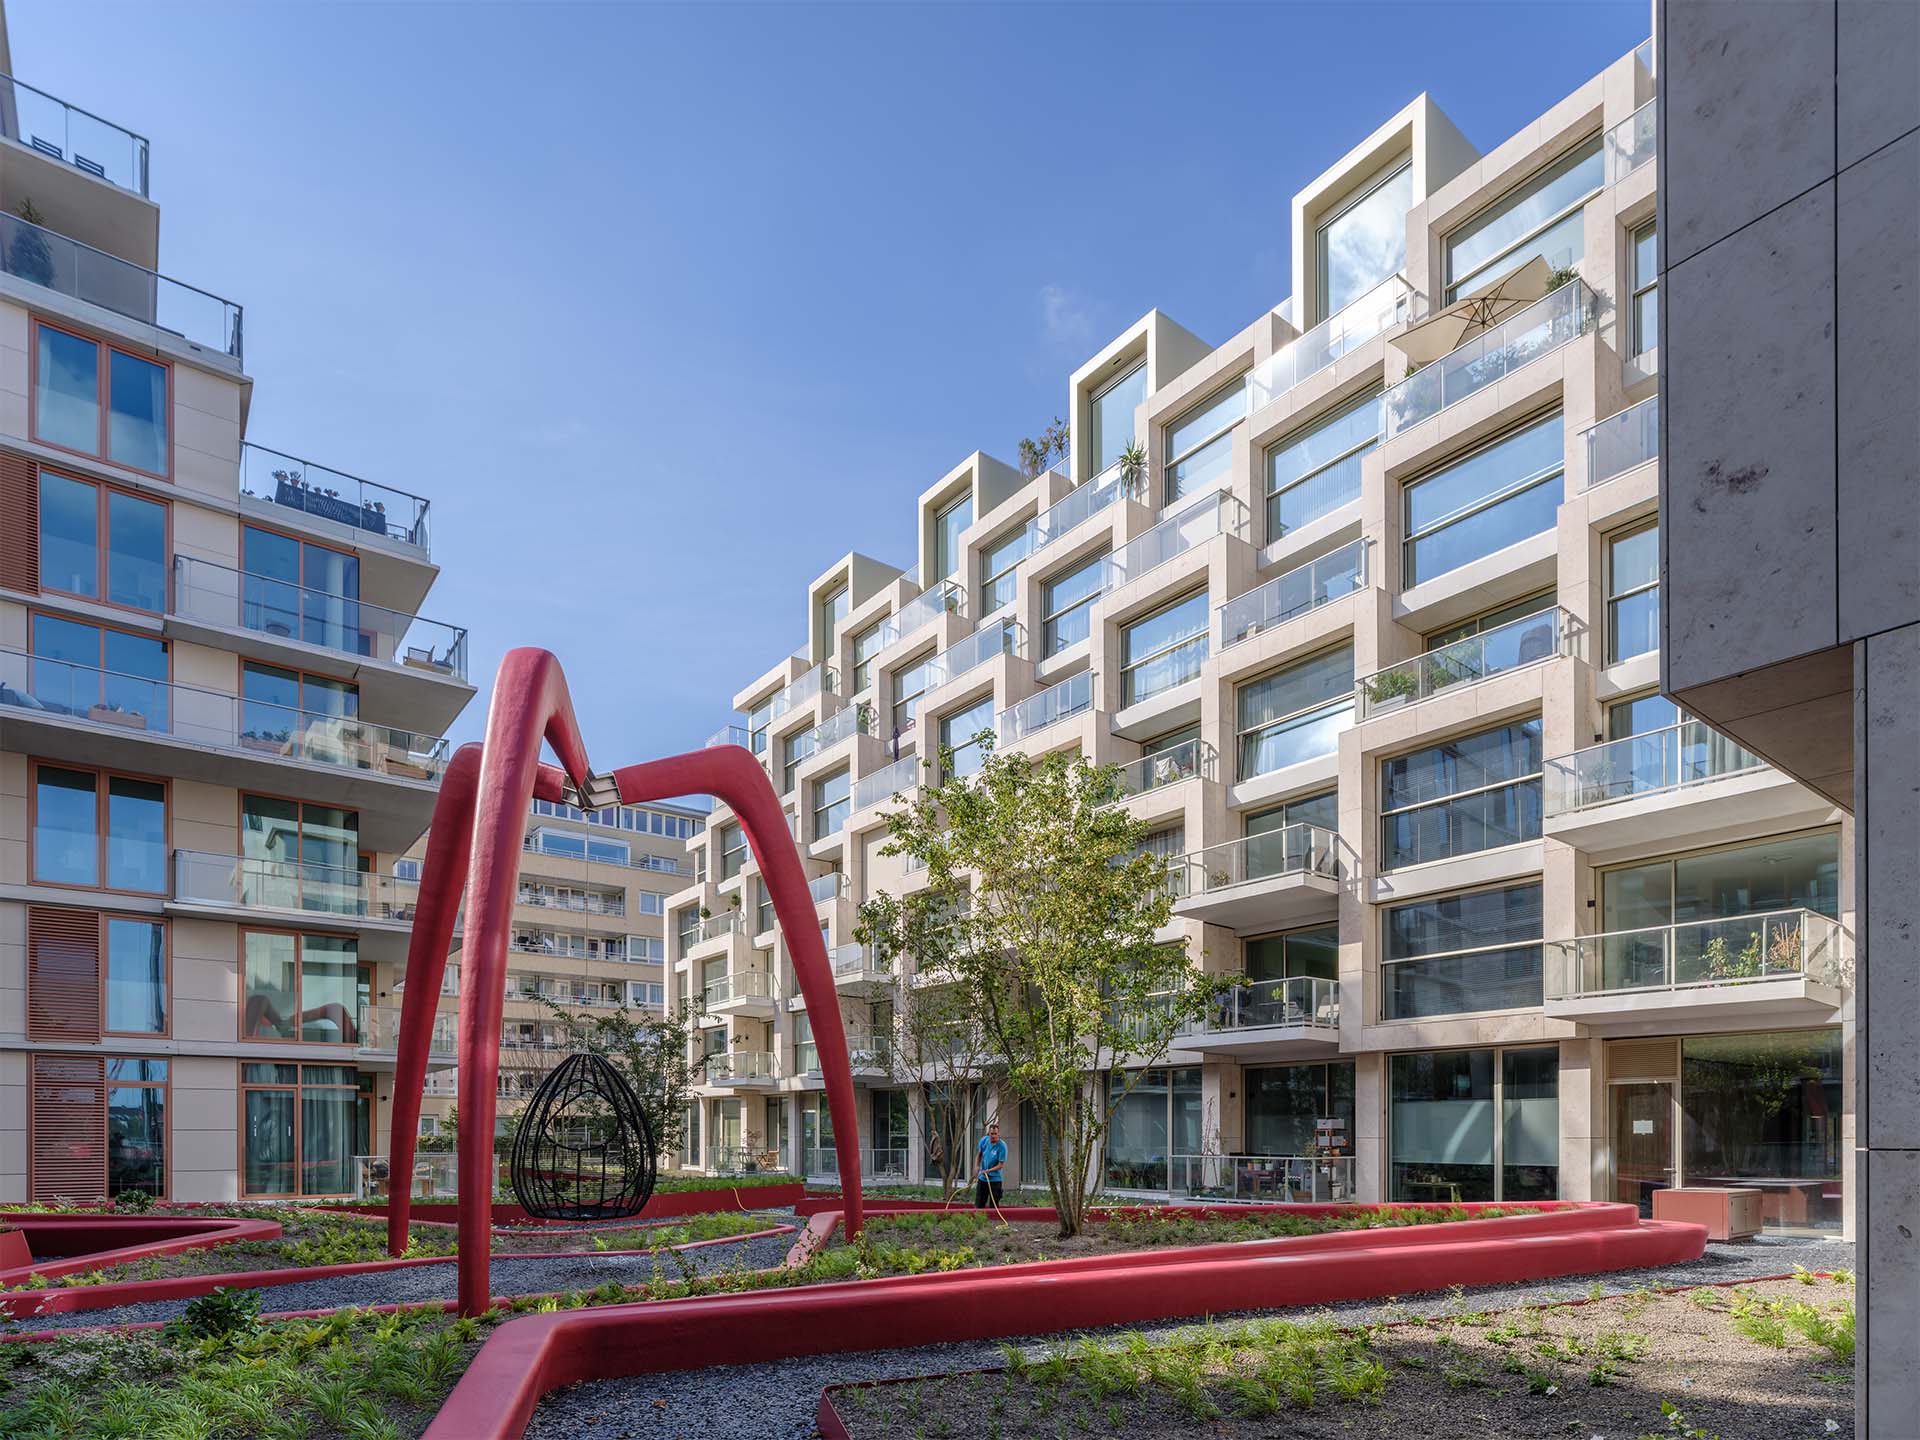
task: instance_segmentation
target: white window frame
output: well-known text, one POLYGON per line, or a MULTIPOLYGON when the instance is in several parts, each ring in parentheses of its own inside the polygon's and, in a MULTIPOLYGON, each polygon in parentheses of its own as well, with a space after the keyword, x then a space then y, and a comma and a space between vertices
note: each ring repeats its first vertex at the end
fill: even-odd
MULTIPOLYGON (((1190 645, 1196 640, 1211 641, 1211 613, 1207 604, 1208 592, 1204 587, 1185 594, 1126 624, 1121 627, 1119 657, 1122 663, 1122 685, 1121 704, 1125 706, 1154 696, 1135 696, 1132 689, 1135 672, 1161 658, 1190 645), (1172 640, 1150 653, 1134 658, 1128 659, 1128 639, 1135 629, 1193 601, 1197 596, 1201 601, 1201 628, 1172 640)), ((1153 694, 1164 694, 1168 687, 1153 694)), ((1202 664, 1207 657, 1202 653, 1202 664)))
MULTIPOLYGON (((1057 572, 1042 583, 1042 640, 1045 659, 1072 647, 1055 645, 1055 628, 1061 619, 1084 607, 1089 609, 1103 592, 1096 586, 1081 599, 1061 609, 1051 609, 1053 593, 1061 584, 1092 569, 1097 569, 1107 557, 1108 552, 1103 550, 1083 559, 1070 567, 1057 572)), ((1072 644, 1083 643, 1075 640, 1072 644)))
MULTIPOLYGON (((1530 784, 1543 786, 1544 744, 1542 748, 1542 768, 1531 773, 1430 797, 1399 806, 1389 806, 1386 802, 1386 769, 1393 760, 1435 748, 1446 741, 1430 741, 1380 760, 1379 861, 1382 873, 1430 862, 1408 861, 1389 866, 1388 833, 1393 820, 1397 817, 1449 805, 1480 795, 1530 784)), ((1465 740, 1543 718, 1538 716, 1523 716, 1451 738, 1465 740)), ((1493 846, 1480 850, 1460 851, 1443 858, 1451 859, 1470 854, 1484 854, 1507 846, 1493 846)), ((1531 836, 1511 844, 1529 843, 1539 836, 1531 836)))
MULTIPOLYGON (((1565 482, 1565 424, 1563 411, 1541 413, 1512 426, 1483 443, 1457 454, 1400 484, 1401 526, 1402 588, 1414 589, 1413 564, 1416 543, 1529 491, 1559 480, 1565 482), (1416 531, 1410 520, 1411 498, 1416 488, 1556 417, 1562 422, 1562 444, 1558 460, 1544 470, 1514 479, 1470 504, 1443 515, 1416 531)), ((1455 568, 1429 577, 1429 581, 1454 572, 1455 568)))
POLYGON ((1659 520, 1657 516, 1648 521, 1613 532, 1606 537, 1606 571, 1607 589, 1606 612, 1606 652, 1608 665, 1618 664, 1642 655, 1658 653, 1658 647, 1638 652, 1632 656, 1620 655, 1618 617, 1619 607, 1623 602, 1651 593, 1657 595, 1660 588, 1660 576, 1658 566, 1654 568, 1652 580, 1623 590, 1616 588, 1614 552, 1617 545, 1645 533, 1658 530, 1659 520))
POLYGON ((1582 138, 1536 169, 1526 178, 1508 189, 1452 229, 1441 239, 1440 254, 1445 272, 1445 297, 1449 304, 1458 298, 1463 285, 1497 269, 1503 260, 1530 244, 1576 211, 1581 210, 1605 189, 1604 157, 1599 182, 1591 189, 1498 251, 1488 255, 1468 277, 1455 277, 1451 272, 1451 249, 1454 238, 1492 211, 1517 198, 1551 171, 1588 145, 1596 146, 1596 153, 1603 156, 1604 142, 1602 135, 1596 134, 1582 138))
POLYGON ((1169 505, 1187 496, 1174 493, 1175 475, 1180 466, 1225 436, 1244 421, 1248 413, 1247 385, 1250 372, 1244 372, 1226 382, 1215 387, 1200 401, 1186 407, 1164 427, 1163 504, 1169 505), (1220 425, 1176 454, 1171 449, 1173 436, 1188 417, 1210 408, 1232 390, 1238 390, 1242 398, 1241 410, 1232 420, 1220 425))

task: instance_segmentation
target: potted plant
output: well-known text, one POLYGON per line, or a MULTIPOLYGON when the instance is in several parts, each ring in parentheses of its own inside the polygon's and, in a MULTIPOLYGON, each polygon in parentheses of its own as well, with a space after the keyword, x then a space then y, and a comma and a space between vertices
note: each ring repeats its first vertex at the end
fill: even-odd
POLYGON ((873 709, 870 701, 862 700, 856 704, 856 727, 860 734, 872 734, 873 709))
POLYGON ((1418 684, 1415 676, 1408 667, 1397 667, 1372 676, 1363 682, 1369 706, 1378 711, 1397 707, 1417 692, 1418 684))
POLYGON ((45 236, 39 228, 45 224, 44 218, 29 199, 23 199, 15 212, 26 225, 14 227, 15 233, 7 254, 7 270, 17 277, 50 287, 54 282, 54 259, 45 236))
POLYGON ((1137 496, 1141 493, 1146 479, 1147 459, 1146 452, 1137 442, 1131 442, 1121 451, 1117 461, 1122 485, 1129 494, 1137 496))

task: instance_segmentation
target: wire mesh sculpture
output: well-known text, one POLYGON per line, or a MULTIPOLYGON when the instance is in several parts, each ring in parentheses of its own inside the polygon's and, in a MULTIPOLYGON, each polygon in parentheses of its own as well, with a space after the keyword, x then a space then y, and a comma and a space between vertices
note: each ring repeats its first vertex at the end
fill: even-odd
POLYGON ((530 1217, 579 1221, 610 1220, 638 1216, 653 1193, 657 1175, 656 1143, 648 1121, 629 1083, 603 1055, 585 1050, 570 1055, 541 1082, 528 1106, 514 1140, 510 1160, 510 1179, 516 1199, 530 1217))

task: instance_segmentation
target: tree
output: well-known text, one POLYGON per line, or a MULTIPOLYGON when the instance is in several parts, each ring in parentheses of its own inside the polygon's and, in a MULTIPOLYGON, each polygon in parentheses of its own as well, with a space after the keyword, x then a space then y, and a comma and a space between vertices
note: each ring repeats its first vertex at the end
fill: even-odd
POLYGON ((653 1133, 659 1158, 678 1155, 684 1142, 686 1108, 690 1101, 695 1066, 688 1053, 695 1019, 687 1003, 665 1013, 630 1012, 623 1004, 608 1013, 584 1015, 543 995, 540 1000, 565 1029, 569 1048, 598 1052, 613 1062, 632 1088, 653 1133))
POLYGON ((953 989, 963 1018, 981 1029, 986 1060, 1011 1098, 1030 1105, 1040 1124, 1040 1152, 1062 1235, 1078 1234, 1103 1167, 1108 1107, 1133 1091, 1151 1065, 1164 1060, 1178 1032, 1205 1014, 1212 988, 1181 944, 1161 945, 1153 937, 1170 918, 1173 894, 1164 860, 1144 850, 1149 827, 1119 806, 1118 771, 1061 752, 1038 759, 995 752, 991 733, 977 737, 982 759, 975 775, 956 779, 953 753, 942 750, 942 781, 884 817, 890 837, 880 853, 913 857, 926 870, 926 887, 898 896, 879 893, 860 907, 859 936, 885 955, 912 954, 920 976, 933 975, 953 989), (1110 1093, 1099 1083, 1111 1070, 1110 1093))
POLYGON ((1049 461, 1055 458, 1065 460, 1069 453, 1071 434, 1070 428, 1063 419, 1056 417, 1050 425, 1042 430, 1038 438, 1021 438, 1017 447, 1024 478, 1033 479, 1047 468, 1049 461))
MULTIPOLYGON (((964 985, 931 983, 923 979, 901 981, 894 996, 889 1071, 898 1082, 921 1092, 924 1130, 929 1152, 939 1156, 943 1201, 950 1203, 970 1180, 970 1143, 975 1121, 972 1106, 973 1088, 998 1072, 987 1033, 964 985)), ((876 956, 892 963, 897 974, 901 954, 925 954, 918 929, 936 921, 938 913, 918 904, 902 916, 906 930, 895 937, 904 949, 882 949, 888 937, 876 931, 876 956)))

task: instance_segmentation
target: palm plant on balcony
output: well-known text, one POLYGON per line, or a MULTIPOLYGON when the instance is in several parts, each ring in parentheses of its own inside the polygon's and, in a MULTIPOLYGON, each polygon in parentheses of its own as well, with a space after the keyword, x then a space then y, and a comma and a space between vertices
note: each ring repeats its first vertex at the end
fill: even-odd
POLYGON ((1143 447, 1135 441, 1130 443, 1120 452, 1117 462, 1122 487, 1131 495, 1140 495, 1146 482, 1147 456, 1143 447))

